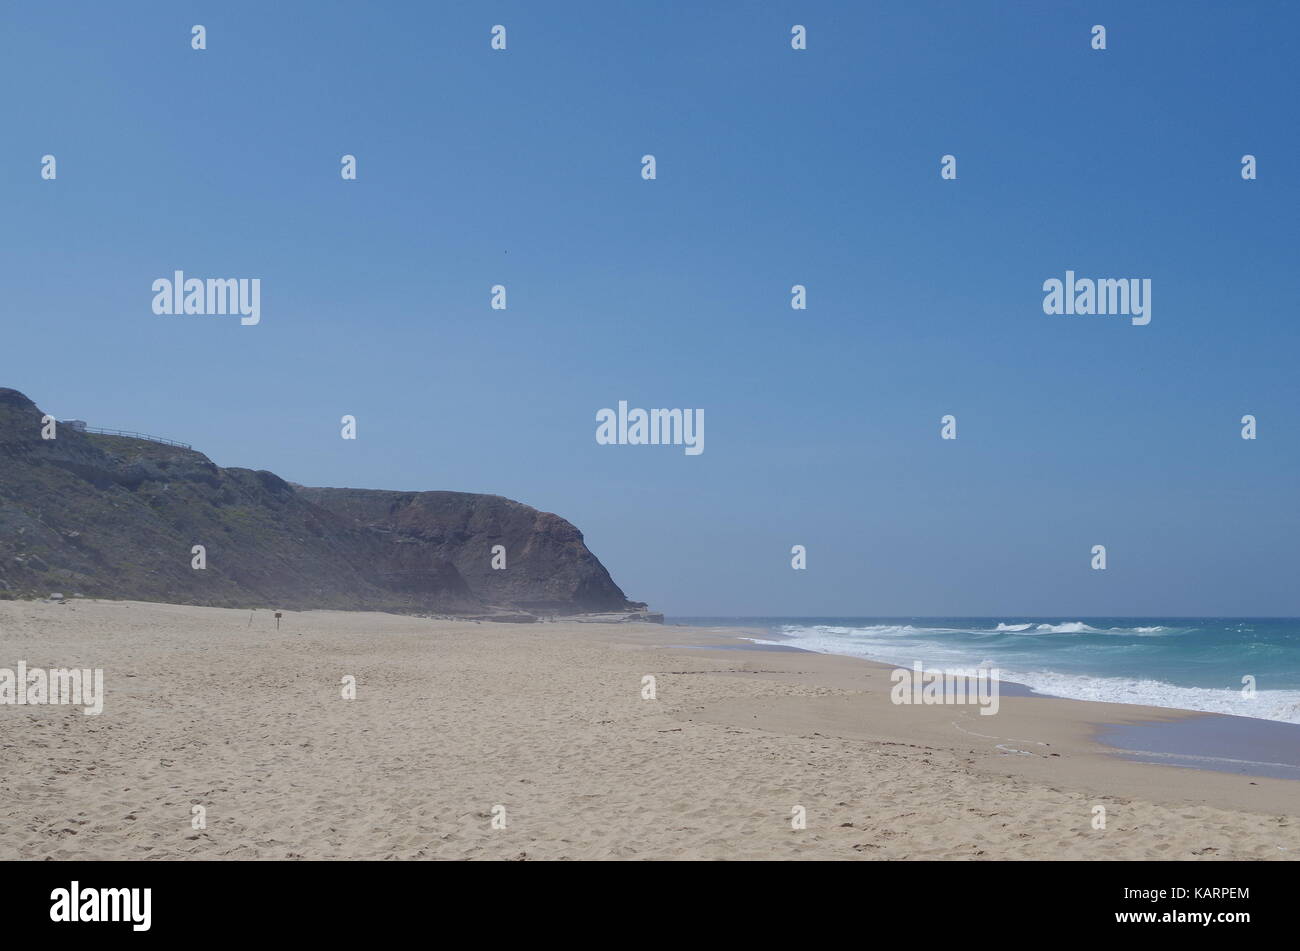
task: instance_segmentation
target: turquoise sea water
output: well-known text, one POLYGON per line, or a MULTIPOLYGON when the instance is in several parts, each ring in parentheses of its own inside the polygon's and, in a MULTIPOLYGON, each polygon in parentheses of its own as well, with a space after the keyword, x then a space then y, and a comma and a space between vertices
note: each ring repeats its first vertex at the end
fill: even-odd
POLYGON ((1300 723, 1300 619, 1224 618, 1034 618, 1010 616, 997 618, 668 618, 669 623, 749 629, 758 642, 783 644, 818 652, 850 655, 909 666, 918 660, 927 666, 962 669, 986 666, 998 668, 1002 679, 1024 683, 1038 692, 1055 696, 1215 712, 1300 723), (1242 681, 1254 677, 1254 696, 1247 696, 1242 681))

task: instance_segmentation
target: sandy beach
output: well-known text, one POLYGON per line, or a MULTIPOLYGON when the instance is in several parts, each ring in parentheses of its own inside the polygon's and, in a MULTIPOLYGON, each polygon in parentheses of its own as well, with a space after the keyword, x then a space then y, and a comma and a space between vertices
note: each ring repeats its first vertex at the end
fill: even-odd
POLYGON ((647 624, 492 624, 349 612, 285 612, 278 632, 272 612, 74 599, 66 604, 0 601, 0 666, 103 668, 104 712, 89 717, 73 706, 0 706, 0 859, 1292 859, 1300 857, 1300 782, 1125 761, 1092 739, 1100 725, 1169 721, 1189 716, 1170 710, 1006 695, 996 716, 980 716, 974 707, 894 705, 889 700, 889 668, 850 658, 790 651, 738 650, 734 633, 647 624), (654 676, 655 699, 642 699, 644 676, 654 676), (791 828, 796 806, 806 812, 806 829, 791 828), (347 677, 356 678, 355 700, 342 697, 347 677), (1093 828, 1096 806, 1105 807, 1106 828, 1093 828))

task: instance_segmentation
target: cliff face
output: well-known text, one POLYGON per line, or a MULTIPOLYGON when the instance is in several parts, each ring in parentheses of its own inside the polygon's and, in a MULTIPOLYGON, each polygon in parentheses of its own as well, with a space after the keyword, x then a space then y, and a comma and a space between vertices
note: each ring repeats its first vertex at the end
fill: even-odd
POLYGON ((270 472, 218 467, 199 452, 137 439, 83 433, 61 425, 54 440, 41 439, 41 412, 23 393, 0 388, 0 594, 44 596, 54 591, 91 597, 167 601, 223 606, 405 610, 474 613, 496 608, 572 613, 627 610, 630 603, 584 543, 580 532, 564 519, 500 497, 448 492, 401 493, 378 490, 314 489, 291 485, 270 472), (206 546, 206 570, 191 567, 194 545, 206 546), (505 546, 506 569, 492 569, 492 546, 505 546))
POLYGON ((580 605, 586 611, 625 611, 630 604, 598 559, 586 548, 581 531, 562 518, 502 497, 442 491, 406 493, 392 491, 299 487, 299 496, 346 520, 388 540, 384 566, 395 573, 434 561, 450 564, 476 595, 490 604, 509 604, 523 609, 556 612, 580 605), (492 568, 492 549, 502 547, 505 569, 492 568))

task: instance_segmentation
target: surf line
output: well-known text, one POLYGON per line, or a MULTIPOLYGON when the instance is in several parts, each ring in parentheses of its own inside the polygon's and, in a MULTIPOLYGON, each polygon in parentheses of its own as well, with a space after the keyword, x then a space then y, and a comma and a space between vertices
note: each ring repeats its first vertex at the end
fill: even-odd
MULTIPOLYGON (((1293 770, 1300 770, 1300 765, 1285 763, 1278 763, 1195 754, 1134 750, 1116 747, 1111 748, 1110 752, 1126 755, 1148 756, 1160 758, 1193 760, 1205 762, 1272 767, 1293 770)), ((1192 765, 1187 768, 1197 768, 1192 765)))

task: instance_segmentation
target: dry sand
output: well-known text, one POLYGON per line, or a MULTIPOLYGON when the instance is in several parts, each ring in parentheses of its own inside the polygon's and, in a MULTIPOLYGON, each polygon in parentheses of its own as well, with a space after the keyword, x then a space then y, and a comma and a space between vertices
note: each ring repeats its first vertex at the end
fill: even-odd
POLYGON ((63 604, 0 601, 0 667, 102 667, 107 695, 102 716, 85 716, 74 707, 0 706, 0 859, 460 859, 906 859, 1293 859, 1300 856, 1300 783, 1122 762, 1091 741, 1092 724, 1181 715, 1148 708, 1004 696, 997 716, 978 716, 973 708, 896 706, 888 702, 888 668, 847 658, 791 652, 686 649, 669 645, 736 644, 728 634, 654 625, 482 624, 345 612, 286 613, 280 631, 268 613, 208 608, 80 600, 63 604), (656 677, 657 700, 642 700, 642 676, 656 677), (343 676, 357 678, 356 700, 341 698, 343 676), (1091 828, 1095 805, 1107 808, 1106 830, 1091 828), (192 805, 206 809, 206 829, 192 829, 192 805), (790 828, 794 806, 806 809, 807 828, 790 828), (506 829, 491 828, 496 805, 505 807, 506 829))

